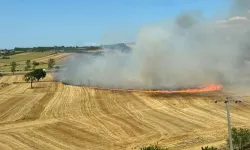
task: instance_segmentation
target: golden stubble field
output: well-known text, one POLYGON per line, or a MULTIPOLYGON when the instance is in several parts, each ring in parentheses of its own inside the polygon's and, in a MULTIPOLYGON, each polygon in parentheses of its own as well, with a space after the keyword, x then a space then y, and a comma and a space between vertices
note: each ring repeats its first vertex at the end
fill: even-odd
MULTIPOLYGON (((191 150, 200 149, 201 146, 212 145, 218 146, 224 143, 227 136, 227 124, 226 119, 225 106, 223 102, 215 104, 213 100, 223 100, 225 96, 224 92, 217 92, 198 94, 167 95, 123 92, 101 91, 84 87, 79 87, 67 85, 53 81, 51 75, 47 77, 39 83, 34 83, 35 88, 30 90, 30 84, 23 82, 22 75, 0 77, 0 83, 10 83, 7 85, 0 84, 0 150, 15 149, 42 149, 101 149, 105 150, 128 149, 133 149, 150 144, 158 143, 163 146, 167 146, 175 150, 187 149, 191 150)), ((232 125, 239 127, 250 127, 250 99, 246 92, 238 95, 244 102, 240 104, 232 104, 231 109, 232 125)), ((236 89, 240 91, 241 87, 236 89)))

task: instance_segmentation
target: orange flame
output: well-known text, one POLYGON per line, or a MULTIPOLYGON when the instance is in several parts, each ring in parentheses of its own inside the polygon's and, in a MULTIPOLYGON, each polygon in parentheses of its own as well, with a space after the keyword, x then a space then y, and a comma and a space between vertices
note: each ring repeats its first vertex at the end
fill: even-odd
POLYGON ((152 93, 193 93, 204 92, 208 92, 220 90, 222 89, 222 85, 216 84, 211 84, 204 86, 200 88, 189 89, 177 90, 169 91, 171 90, 143 90, 131 89, 111 88, 102 88, 90 86, 88 87, 100 90, 104 90, 119 91, 137 92, 152 93))

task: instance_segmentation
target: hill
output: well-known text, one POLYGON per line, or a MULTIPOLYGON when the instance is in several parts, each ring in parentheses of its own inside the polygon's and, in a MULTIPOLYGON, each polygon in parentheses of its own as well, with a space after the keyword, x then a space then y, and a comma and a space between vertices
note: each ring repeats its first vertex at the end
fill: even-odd
POLYGON ((0 83, 9 83, 0 87, 0 145, 1 149, 85 149, 130 149, 149 144, 153 144, 158 141, 160 145, 167 146, 173 149, 187 149, 194 150, 207 145, 219 145, 225 143, 227 134, 227 126, 225 108, 224 102, 214 103, 215 100, 224 100, 226 93, 233 93, 236 89, 242 92, 241 97, 243 104, 232 104, 231 110, 232 124, 235 128, 241 126, 250 127, 250 97, 246 95, 250 88, 236 87, 228 88, 221 92, 217 92, 198 94, 181 94, 169 95, 126 92, 115 92, 103 90, 97 90, 85 87, 81 87, 66 85, 58 82, 54 82, 52 76, 50 75, 40 82, 34 84, 35 88, 30 90, 30 84, 23 82, 21 75, 15 76, 6 76, 0 77, 0 83))
POLYGON ((35 61, 41 63, 36 67, 39 68, 47 68, 47 63, 49 59, 55 59, 56 65, 60 65, 63 63, 64 59, 71 55, 71 53, 56 53, 56 55, 54 51, 47 51, 43 52, 25 52, 17 54, 6 56, 10 58, 8 59, 6 59, 0 58, 0 72, 10 72, 11 70, 11 68, 10 63, 14 61, 17 63, 17 67, 16 70, 23 71, 26 65, 26 61, 29 60, 32 62, 35 61))

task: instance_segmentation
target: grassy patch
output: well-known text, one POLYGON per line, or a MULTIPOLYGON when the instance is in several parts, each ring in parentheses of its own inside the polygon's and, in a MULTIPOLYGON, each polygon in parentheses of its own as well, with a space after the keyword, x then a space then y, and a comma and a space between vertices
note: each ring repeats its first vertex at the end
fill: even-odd
MULTIPOLYGON (((0 66, 0 72, 10 72, 11 70, 11 66, 9 65, 5 66, 0 66)), ((24 64, 18 64, 16 68, 17 72, 19 70, 20 71, 24 71, 24 69, 26 65, 24 64)), ((47 69, 48 68, 48 64, 38 64, 40 65, 36 66, 36 69, 47 69)))
POLYGON ((11 58, 9 59, 1 59, 0 57, 0 63, 8 64, 13 61, 18 62, 24 61, 25 62, 27 60, 38 59, 36 58, 44 57, 50 55, 54 53, 54 51, 48 51, 46 52, 34 52, 22 53, 9 56, 11 58))

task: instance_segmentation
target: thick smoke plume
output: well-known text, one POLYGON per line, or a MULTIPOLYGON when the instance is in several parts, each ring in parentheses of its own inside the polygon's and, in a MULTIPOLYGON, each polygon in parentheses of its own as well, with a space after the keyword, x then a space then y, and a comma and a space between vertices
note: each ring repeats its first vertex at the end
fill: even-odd
POLYGON ((242 81, 246 83, 245 75, 246 65, 245 61, 250 53, 249 38, 250 40, 250 26, 248 10, 250 5, 249 0, 233 0, 234 4, 232 9, 235 13, 244 8, 244 16, 241 11, 241 16, 228 17, 229 19, 213 21, 204 19, 200 13, 184 12, 177 16, 174 22, 170 22, 159 24, 152 24, 141 28, 137 36, 136 44, 131 53, 124 53, 117 51, 105 52, 103 56, 98 56, 83 54, 77 54, 65 64, 69 67, 67 70, 59 72, 56 77, 59 80, 69 84, 78 85, 88 85, 113 88, 142 89, 167 89, 186 88, 214 83, 229 84, 237 83, 242 81))

